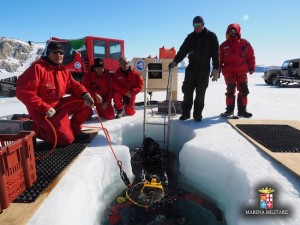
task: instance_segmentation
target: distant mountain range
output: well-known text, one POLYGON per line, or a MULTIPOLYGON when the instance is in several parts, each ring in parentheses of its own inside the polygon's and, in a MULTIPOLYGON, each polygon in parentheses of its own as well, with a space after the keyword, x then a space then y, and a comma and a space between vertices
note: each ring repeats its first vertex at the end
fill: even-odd
POLYGON ((20 71, 24 71, 29 65, 42 55, 44 48, 44 46, 40 44, 34 44, 19 40, 15 39, 12 39, 4 37, 0 37, 0 73, 11 73, 20 71))

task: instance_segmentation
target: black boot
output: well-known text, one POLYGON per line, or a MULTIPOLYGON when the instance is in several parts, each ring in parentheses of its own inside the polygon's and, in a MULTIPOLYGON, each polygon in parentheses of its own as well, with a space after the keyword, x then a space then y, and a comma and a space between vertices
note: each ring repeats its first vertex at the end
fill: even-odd
POLYGON ((82 132, 76 135, 75 136, 75 140, 73 141, 85 141, 90 139, 90 134, 82 132))
POLYGON ((226 117, 232 116, 234 113, 234 105, 231 105, 227 106, 227 107, 225 112, 220 114, 220 116, 225 118, 226 117))
POLYGON ((179 118, 179 120, 186 120, 190 118, 191 117, 187 115, 183 115, 183 113, 179 118))
POLYGON ((252 117, 252 113, 246 111, 248 110, 244 109, 240 109, 238 112, 238 116, 244 117, 247 118, 252 117))
POLYGON ((239 116, 247 118, 252 117, 252 113, 247 112, 246 107, 247 106, 243 106, 242 103, 242 97, 238 96, 237 100, 238 106, 238 116, 239 116))
POLYGON ((182 113, 182 114, 179 118, 179 120, 186 120, 190 118, 190 113, 182 113))
POLYGON ((123 109, 119 110, 117 110, 117 114, 116 114, 115 118, 118 118, 116 119, 123 117, 124 113, 123 114, 123 109))

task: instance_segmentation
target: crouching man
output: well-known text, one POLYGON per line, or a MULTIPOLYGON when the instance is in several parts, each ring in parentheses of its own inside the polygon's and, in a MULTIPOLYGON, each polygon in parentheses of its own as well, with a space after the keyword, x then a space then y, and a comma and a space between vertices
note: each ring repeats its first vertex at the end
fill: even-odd
POLYGON ((113 89, 113 94, 114 106, 117 112, 116 118, 121 118, 124 114, 123 110, 125 107, 125 113, 130 116, 135 114, 135 105, 136 95, 142 90, 144 82, 142 78, 138 72, 130 67, 129 63, 125 57, 121 57, 119 60, 120 67, 118 68, 116 72, 113 76, 113 83, 112 81, 113 89))
MULTIPOLYGON (((109 74, 109 70, 104 67, 104 63, 102 58, 95 58, 93 63, 92 70, 84 74, 81 82, 87 89, 93 98, 95 102, 96 109, 98 113, 98 115, 108 120, 115 118, 114 109, 111 103, 112 101, 112 96, 113 92, 111 83, 112 83, 111 75, 109 74)), ((91 114, 92 116, 92 111, 91 114)))
POLYGON ((90 107, 93 107, 94 101, 84 86, 74 80, 72 76, 62 63, 64 56, 64 49, 62 45, 53 41, 48 44, 46 51, 46 55, 33 63, 17 80, 16 95, 19 100, 23 102, 27 109, 30 116, 33 121, 32 130, 36 132, 36 137, 45 141, 53 144, 56 136, 57 138, 57 145, 67 145, 73 142, 74 139, 81 140, 85 140, 89 139, 89 134, 81 132, 81 126, 86 120, 90 112, 90 107), (48 123, 46 119, 48 117, 48 123))

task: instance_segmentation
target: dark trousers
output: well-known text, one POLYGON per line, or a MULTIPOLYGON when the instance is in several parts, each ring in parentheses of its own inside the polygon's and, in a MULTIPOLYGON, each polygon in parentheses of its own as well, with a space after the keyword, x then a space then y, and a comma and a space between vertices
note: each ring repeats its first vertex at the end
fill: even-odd
POLYGON ((189 117, 193 104, 193 100, 194 102, 194 108, 193 117, 196 118, 202 118, 202 113, 204 106, 206 89, 207 89, 209 81, 209 72, 203 72, 199 69, 188 66, 186 69, 185 76, 182 87, 182 91, 184 95, 183 97, 182 108, 182 115, 189 117), (194 91, 196 91, 196 96, 194 100, 194 97, 194 91))

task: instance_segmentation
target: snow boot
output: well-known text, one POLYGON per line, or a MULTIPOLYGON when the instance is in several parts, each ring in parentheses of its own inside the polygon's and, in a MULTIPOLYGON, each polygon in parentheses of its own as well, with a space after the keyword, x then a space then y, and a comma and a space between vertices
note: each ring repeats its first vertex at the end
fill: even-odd
POLYGON ((194 120, 197 122, 201 122, 202 121, 202 117, 194 117, 194 120))
POLYGON ((229 107, 228 105, 225 112, 220 114, 221 115, 219 116, 224 118, 232 116, 234 112, 234 106, 229 105, 229 107))
POLYGON ((220 117, 227 118, 225 117, 229 117, 233 115, 233 111, 230 111, 226 110, 225 112, 220 114, 220 117))
POLYGON ((123 109, 119 110, 117 110, 117 113, 115 118, 118 118, 116 119, 123 117, 123 109))
POLYGON ((179 118, 179 120, 184 120, 182 121, 189 119, 190 117, 190 115, 184 115, 182 114, 179 118))
POLYGON ((242 99, 239 95, 237 100, 238 106, 238 116, 239 116, 247 118, 252 117, 252 113, 247 112, 246 107, 245 105, 242 105, 242 99))
POLYGON ((244 109, 243 110, 239 110, 238 112, 238 116, 247 118, 252 117, 252 113, 246 111, 248 110, 244 109))
POLYGON ((75 141, 86 141, 90 139, 90 134, 82 132, 76 135, 75 136, 75 141))

